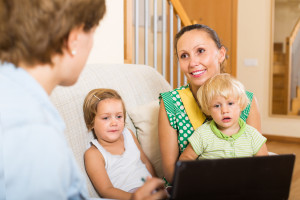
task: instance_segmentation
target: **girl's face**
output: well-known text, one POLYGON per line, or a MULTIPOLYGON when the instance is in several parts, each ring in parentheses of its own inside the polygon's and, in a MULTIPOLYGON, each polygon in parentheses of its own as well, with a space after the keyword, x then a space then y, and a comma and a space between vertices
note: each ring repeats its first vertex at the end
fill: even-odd
POLYGON ((178 57, 181 70, 186 76, 189 81, 191 86, 197 89, 211 77, 216 74, 220 73, 220 65, 225 58, 226 51, 224 47, 218 49, 215 43, 209 35, 209 34, 204 31, 200 30, 192 30, 184 33, 178 41, 177 46, 178 57))
POLYGON ((122 101, 118 99, 106 99, 100 101, 97 107, 97 113, 95 117, 94 126, 94 131, 97 137, 99 142, 112 143, 118 141, 121 137, 125 124, 124 119, 124 114, 122 101))

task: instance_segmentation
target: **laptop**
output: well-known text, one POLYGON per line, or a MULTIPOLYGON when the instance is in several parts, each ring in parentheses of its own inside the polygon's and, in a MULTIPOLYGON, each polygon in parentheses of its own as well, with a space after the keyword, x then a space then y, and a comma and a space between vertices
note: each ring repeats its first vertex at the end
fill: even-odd
POLYGON ((177 161, 174 176, 173 186, 171 189, 171 195, 170 199, 179 200, 179 199, 190 200, 194 199, 209 200, 213 199, 232 200, 264 199, 281 200, 288 199, 295 159, 295 154, 285 154, 281 155, 277 155, 250 157, 236 158, 210 159, 191 161, 177 161))

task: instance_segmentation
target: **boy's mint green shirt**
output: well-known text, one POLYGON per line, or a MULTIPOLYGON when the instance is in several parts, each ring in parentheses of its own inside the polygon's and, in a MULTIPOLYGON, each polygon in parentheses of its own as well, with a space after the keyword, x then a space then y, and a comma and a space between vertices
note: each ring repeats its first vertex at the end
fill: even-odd
POLYGON ((228 136, 224 134, 217 128, 215 123, 213 120, 205 123, 197 129, 195 131, 192 136, 188 139, 196 154, 199 155, 198 159, 228 158, 237 157, 245 157, 254 156, 259 151, 262 146, 266 141, 266 138, 259 133, 256 129, 249 125, 247 125, 240 117, 239 122, 240 128, 239 132, 231 136, 228 136))
MULTIPOLYGON (((189 87, 189 83, 188 85, 182 86, 171 91, 163 93, 161 93, 159 98, 163 100, 168 118, 171 126, 175 129, 177 133, 178 143, 180 154, 182 153, 189 143, 188 138, 193 134, 195 129, 194 129, 189 117, 185 109, 184 105, 180 96, 179 93, 180 90, 183 90, 189 87)), ((246 121, 248 117, 251 107, 251 103, 253 99, 253 93, 251 92, 246 91, 247 96, 249 100, 249 104, 247 106, 242 112, 240 116, 244 121, 246 121)))

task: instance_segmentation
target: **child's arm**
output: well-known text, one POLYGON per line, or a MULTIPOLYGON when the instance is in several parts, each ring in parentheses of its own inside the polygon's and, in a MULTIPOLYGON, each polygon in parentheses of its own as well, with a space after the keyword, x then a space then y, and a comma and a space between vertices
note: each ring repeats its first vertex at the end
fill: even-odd
POLYGON ((192 144, 189 144, 180 156, 179 159, 180 160, 195 160, 199 157, 198 156, 195 152, 192 146, 190 145, 192 144))
POLYGON ((98 191, 101 196, 101 197, 115 199, 132 199, 132 194, 116 188, 113 186, 109 178, 105 168, 105 162, 103 157, 99 150, 94 146, 91 146, 85 153, 84 155, 85 167, 88 175, 92 182, 94 187, 98 191))
POLYGON ((157 176, 153 167, 151 163, 142 149, 140 144, 139 143, 137 139, 132 131, 133 130, 128 129, 132 135, 137 146, 140 151, 140 155, 142 156, 140 156, 142 161, 146 166, 147 169, 153 177, 157 177, 157 176))
POLYGON ((267 147, 265 142, 260 149, 256 154, 255 156, 263 156, 268 155, 268 152, 267 147))

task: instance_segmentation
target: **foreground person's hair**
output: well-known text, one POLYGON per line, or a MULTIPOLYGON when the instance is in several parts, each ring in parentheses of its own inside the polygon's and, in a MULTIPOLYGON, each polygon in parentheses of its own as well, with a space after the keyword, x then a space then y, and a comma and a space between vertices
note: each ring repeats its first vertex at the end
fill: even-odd
POLYGON ((51 57, 56 54, 62 54, 67 39, 71 30, 77 27, 83 26, 83 30, 87 32, 97 25, 104 15, 106 9, 105 4, 105 0, 21 0, 0 0, 0 58, 1 62, 9 62, 17 66, 21 63, 31 66, 38 64, 51 64, 51 57))

